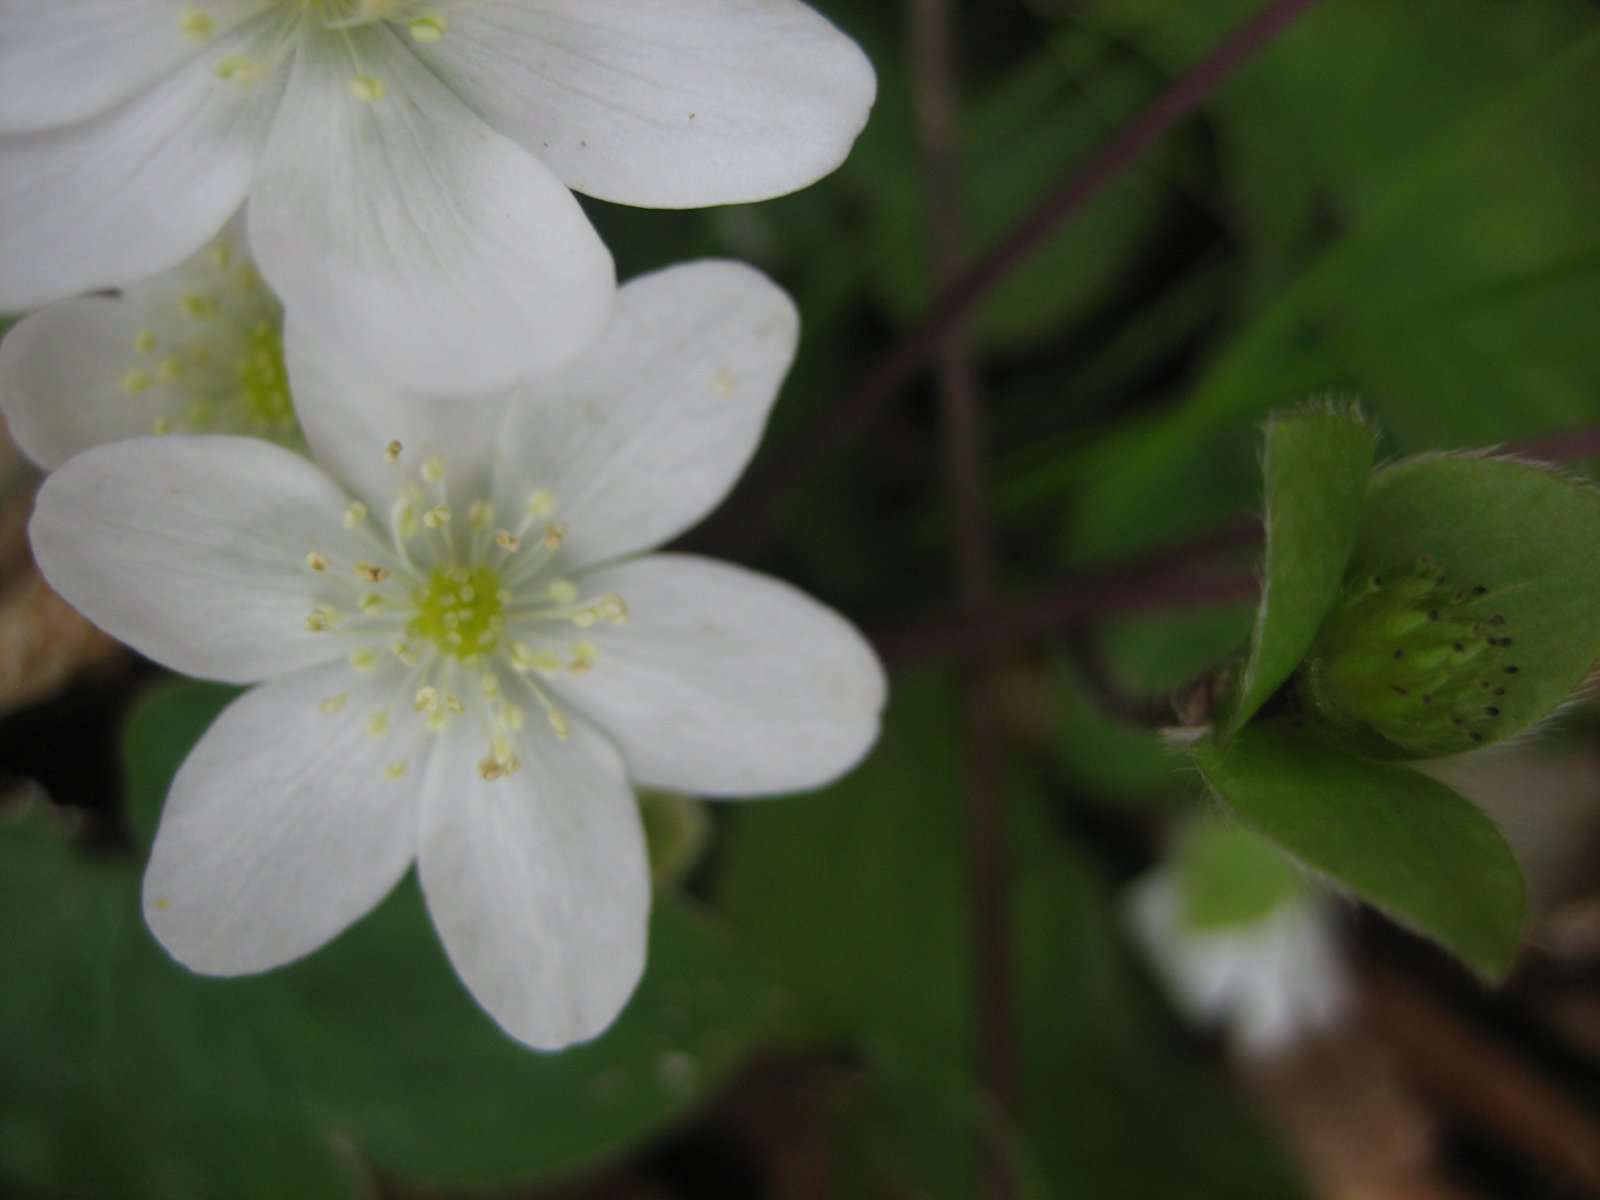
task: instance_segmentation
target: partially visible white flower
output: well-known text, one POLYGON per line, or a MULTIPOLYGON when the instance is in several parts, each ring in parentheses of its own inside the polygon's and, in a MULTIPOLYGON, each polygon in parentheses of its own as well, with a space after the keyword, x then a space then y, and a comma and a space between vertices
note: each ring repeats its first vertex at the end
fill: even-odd
POLYGON ((0 408, 17 443, 38 465, 51 470, 88 447, 151 433, 235 433, 265 438, 295 449, 305 448, 289 390, 283 351, 283 309, 257 272, 237 221, 203 250, 171 271, 131 286, 117 296, 89 296, 61 302, 24 319, 0 343, 0 408))
POLYGON ((602 329, 615 290, 611 260, 568 188, 622 204, 688 208, 762 199, 804 187, 840 164, 863 125, 875 94, 874 73, 856 45, 798 0, 6 0, 0 0, 0 311, 15 311, 154 275, 197 251, 248 198, 249 232, 263 272, 291 310, 316 323, 313 333, 409 386, 482 392, 570 359, 602 329))
POLYGON ((1135 939, 1176 1009, 1195 1026, 1224 1032, 1235 1050, 1257 1056, 1286 1047, 1305 1035, 1334 1025, 1349 1009, 1349 985, 1336 942, 1333 915, 1326 899, 1309 885, 1256 919, 1238 924, 1198 928, 1188 919, 1179 873, 1167 862, 1137 881, 1126 896, 1126 917, 1135 939))
POLYGON ((256 439, 210 436, 145 437, 84 451, 55 472, 41 490, 30 534, 46 579, 90 618, 153 659, 191 675, 261 684, 229 707, 190 755, 173 784, 144 883, 146 920, 172 955, 200 972, 229 975, 264 970, 311 952, 371 908, 416 860, 427 903, 453 964, 477 1000, 512 1035, 536 1047, 557 1048, 605 1029, 641 973, 651 878, 631 782, 706 796, 746 796, 816 787, 847 771, 875 741, 886 685, 872 650, 844 619, 782 583, 727 564, 649 550, 698 520, 722 498, 750 457, 797 341, 797 317, 787 297, 755 270, 707 261, 630 282, 605 337, 567 371, 527 381, 496 403, 393 394, 288 330, 288 362, 313 460, 256 439))

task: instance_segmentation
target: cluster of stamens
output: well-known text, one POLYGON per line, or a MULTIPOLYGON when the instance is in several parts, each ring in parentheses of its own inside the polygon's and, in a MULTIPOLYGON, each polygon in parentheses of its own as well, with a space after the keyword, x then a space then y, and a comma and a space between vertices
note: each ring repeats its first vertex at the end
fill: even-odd
POLYGON ((131 360, 119 379, 121 390, 135 396, 159 387, 173 396, 173 406, 153 421, 152 433, 233 433, 259 437, 298 448, 303 444, 291 397, 282 345, 282 309, 249 261, 240 259, 227 240, 214 243, 204 254, 206 275, 192 280, 194 286, 180 296, 173 307, 134 335, 131 360))
MULTIPOLYGON (((342 523, 370 543, 368 556, 339 564, 323 547, 307 550, 304 566, 317 581, 317 599, 305 618, 308 631, 343 635, 358 643, 349 660, 358 673, 398 664, 404 671, 406 707, 433 734, 445 733, 457 719, 477 717, 486 727, 487 753, 478 765, 479 776, 488 781, 511 775, 521 766, 517 748, 529 705, 540 709, 557 739, 569 736, 569 720, 544 687, 547 680, 565 674, 580 675, 595 669, 600 650, 583 633, 601 624, 623 625, 629 616, 625 602, 614 594, 584 596, 576 583, 557 574, 554 562, 567 534, 564 526, 552 519, 556 503, 548 490, 536 489, 525 498, 516 524, 497 525, 494 504, 481 498, 459 513, 451 503, 444 460, 430 457, 398 492, 384 530, 361 501, 349 504, 342 523)), ((367 733, 387 738, 394 722, 386 707, 367 716, 367 733)), ((383 452, 387 462, 403 470, 404 447, 392 441, 383 452)), ((323 701, 324 712, 342 711, 347 694, 323 701)), ((401 759, 385 769, 390 779, 403 777, 408 765, 401 759)))
MULTIPOLYGON (((274 73, 286 61, 303 29, 319 29, 339 37, 353 69, 348 91, 354 99, 371 104, 383 99, 388 90, 382 78, 366 69, 349 31, 374 22, 387 22, 403 29, 414 42, 423 46, 439 42, 449 31, 443 3, 420 3, 415 0, 256 0, 254 8, 262 12, 276 9, 279 19, 269 30, 264 30, 250 52, 232 53, 218 60, 212 69, 219 79, 248 88, 274 73)), ((183 36, 196 43, 206 43, 218 33, 218 22, 207 10, 195 6, 179 12, 178 27, 183 36)))
POLYGON ((1440 756, 1472 749, 1502 736, 1503 715, 1520 669, 1512 652, 1516 642, 1503 615, 1495 611, 1495 594, 1488 584, 1453 582, 1437 563, 1424 556, 1404 575, 1373 574, 1348 584, 1300 673, 1301 688, 1314 709, 1337 726, 1359 729, 1412 756, 1440 756))

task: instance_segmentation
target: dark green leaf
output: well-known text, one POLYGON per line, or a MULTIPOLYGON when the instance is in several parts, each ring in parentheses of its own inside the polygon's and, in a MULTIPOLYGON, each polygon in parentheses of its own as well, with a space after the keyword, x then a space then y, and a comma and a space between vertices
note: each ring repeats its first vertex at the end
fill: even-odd
POLYGON ((1226 747, 1202 741, 1192 749, 1208 784, 1240 820, 1306 864, 1348 888, 1403 924, 1434 938, 1482 974, 1498 978, 1508 972, 1519 947, 1525 908, 1523 881, 1516 860, 1492 822, 1475 806, 1444 785, 1405 766, 1368 762, 1342 751, 1307 717, 1248 724, 1226 747))

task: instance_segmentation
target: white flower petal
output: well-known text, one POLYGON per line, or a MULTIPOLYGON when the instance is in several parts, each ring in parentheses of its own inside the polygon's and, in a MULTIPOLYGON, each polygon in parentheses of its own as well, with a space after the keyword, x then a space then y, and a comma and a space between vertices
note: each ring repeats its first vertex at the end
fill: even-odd
POLYGON ((851 769, 874 743, 887 687, 880 664, 862 636, 842 617, 784 583, 728 564, 683 555, 656 555, 583 574, 578 583, 585 594, 615 593, 626 602, 630 616, 625 626, 598 625, 584 632, 597 648, 597 662, 586 674, 552 681, 562 698, 591 717, 621 748, 632 777, 641 784, 707 795, 753 795, 819 787, 851 769))
POLYGON ((486 496, 506 403, 505 393, 475 397, 441 397, 404 390, 385 380, 364 362, 334 352, 308 335, 304 327, 291 319, 285 333, 285 357, 300 423, 313 457, 377 512, 385 511, 403 484, 415 483, 417 464, 436 456, 446 462, 450 494, 466 497, 486 496), (385 450, 394 441, 402 446, 399 462, 390 462, 385 450))
POLYGON ((597 1036, 614 1020, 635 987, 643 969, 650 898, 649 872, 638 808, 613 748, 576 718, 564 743, 541 729, 516 773, 487 783, 478 776, 476 761, 483 751, 463 736, 442 737, 432 758, 424 790, 418 869, 428 906, 453 965, 478 1003, 513 1037, 536 1048, 552 1050, 597 1036))
POLYGON ((42 132, 0 135, 0 311, 21 311, 86 291, 122 285, 171 268, 214 236, 243 201, 273 94, 265 84, 250 92, 216 78, 210 64, 245 43, 250 28, 242 28, 149 90, 87 122, 42 132))
POLYGON ((307 553, 316 550, 338 563, 364 558, 369 547, 341 526, 348 496, 305 457, 254 438, 173 436, 136 439, 83 451, 50 476, 39 493, 29 530, 35 557, 50 586, 97 625, 156 661, 187 674, 235 682, 250 682, 329 660, 341 653, 338 642, 307 629, 307 616, 330 585, 306 566, 307 553))
POLYGON ((312 324, 311 333, 416 390, 467 394, 492 390, 528 372, 567 361, 597 336, 609 312, 615 285, 611 258, 566 187, 517 145, 492 131, 424 67, 385 24, 349 31, 349 51, 335 38, 309 37, 300 50, 249 201, 249 228, 258 263, 297 320, 312 324), (352 52, 384 93, 370 102, 352 97, 352 52))
POLYGON ((570 187, 597 198, 633 205, 680 208, 761 200, 805 187, 841 164, 866 120, 877 89, 872 67, 855 43, 799 0, 489 0, 449 12, 449 32, 419 50, 461 96, 500 129, 540 155, 570 187))
POLYGON ((140 311, 124 301, 101 297, 88 297, 60 303, 22 320, 0 343, 0 402, 9 430, 26 455, 45 469, 54 469, 73 455, 92 446, 151 433, 158 418, 179 408, 183 399, 170 388, 153 382, 138 391, 123 387, 123 380, 136 361, 133 341, 140 327, 140 311))
POLYGON ((497 501, 503 511, 517 511, 531 490, 548 489, 555 499, 555 515, 568 529, 561 556, 568 569, 655 547, 695 523, 723 499, 750 459, 795 351, 799 319, 788 296, 764 275, 739 263, 711 261, 678 266, 631 281, 620 290, 613 320, 598 344, 565 371, 527 381, 510 411, 496 471, 497 501))
POLYGON ((149 927, 175 959, 204 974, 235 975, 271 969, 315 950, 374 907, 401 877, 414 858, 421 773, 414 746, 368 734, 364 719, 399 691, 398 667, 360 676, 344 663, 298 672, 260 686, 231 704, 196 746, 173 780, 144 880, 144 910, 149 927), (410 757, 409 770, 394 779, 385 769, 410 757))
MULTIPOLYGON (((0 0, 0 134, 37 130, 83 121, 144 90, 202 51, 207 39, 185 35, 180 21, 196 5, 185 0, 0 0)), ((209 19, 212 37, 235 23, 220 12, 209 19)))

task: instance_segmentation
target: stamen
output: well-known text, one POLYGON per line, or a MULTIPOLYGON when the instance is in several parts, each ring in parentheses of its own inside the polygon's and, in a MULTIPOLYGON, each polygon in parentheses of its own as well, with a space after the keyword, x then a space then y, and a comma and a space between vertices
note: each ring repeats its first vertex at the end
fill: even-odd
POLYGON ((195 41, 204 41, 214 33, 215 23, 209 15, 197 9, 189 9, 179 16, 179 27, 182 33, 195 41))
POLYGON ((448 27, 444 17, 430 12, 412 19, 408 24, 408 29, 413 39, 420 44, 431 44, 440 40, 447 31, 448 27))
POLYGON ((368 75, 362 74, 352 79, 349 85, 349 91, 353 98, 359 101, 367 103, 374 103, 382 99, 386 93, 386 86, 381 79, 368 75))
POLYGON ((314 550, 307 553, 305 560, 307 567, 318 573, 325 572, 329 565, 327 557, 314 550))

